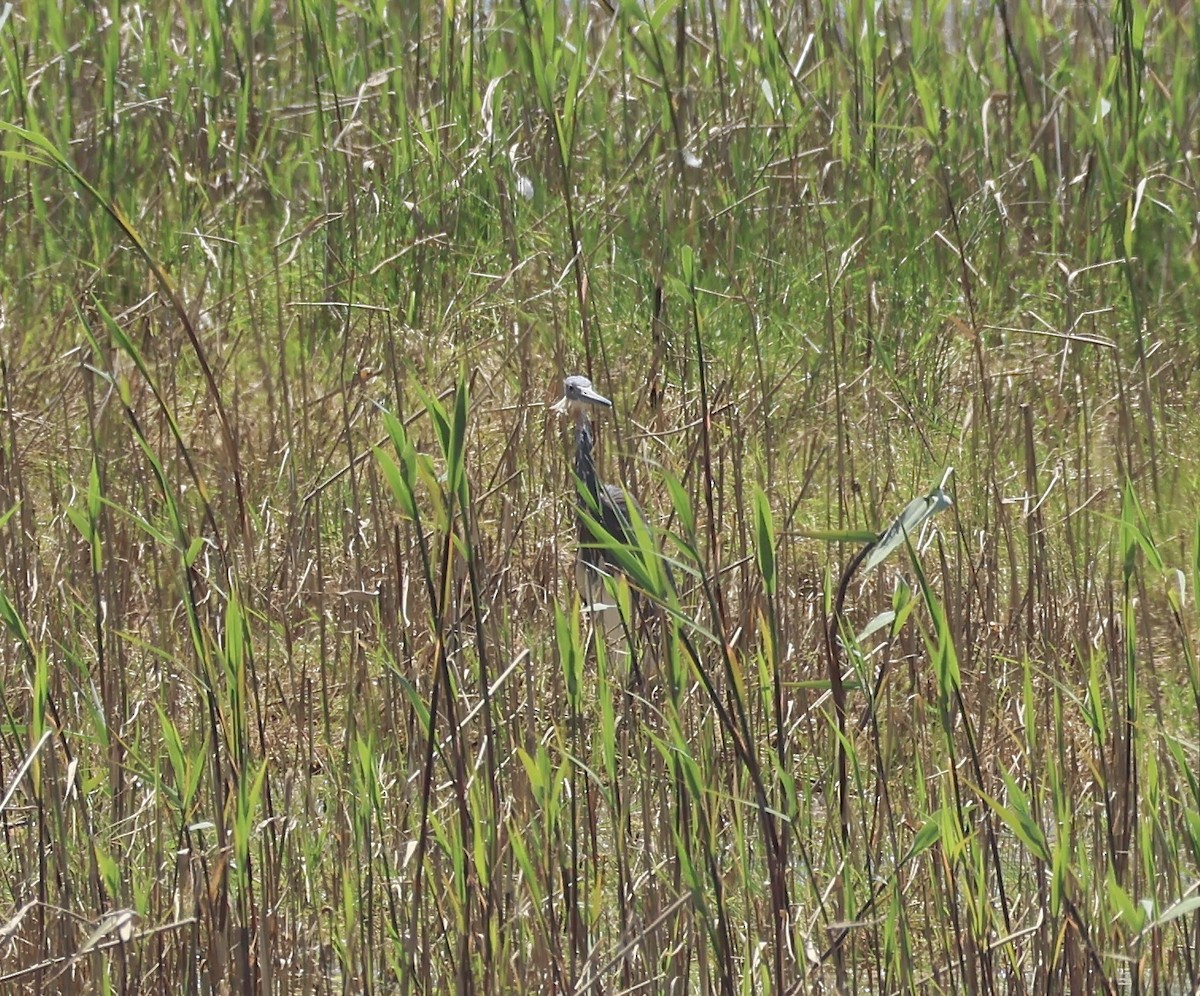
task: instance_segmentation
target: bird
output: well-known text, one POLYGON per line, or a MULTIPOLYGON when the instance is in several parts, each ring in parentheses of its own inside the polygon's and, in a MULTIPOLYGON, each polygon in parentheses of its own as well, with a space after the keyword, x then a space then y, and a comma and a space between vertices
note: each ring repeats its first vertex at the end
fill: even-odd
POLYGON ((593 412, 613 409, 612 401, 596 391, 590 379, 580 374, 565 377, 563 397, 551 408, 557 412, 573 419, 575 424, 574 470, 577 490, 577 520, 581 584, 591 603, 597 600, 593 596, 603 591, 603 577, 610 574, 615 565, 605 552, 592 528, 592 522, 598 522, 611 537, 627 545, 635 542, 631 514, 641 515, 640 509, 631 504, 624 489, 616 485, 601 483, 597 471, 594 452, 595 437, 592 420, 593 412))

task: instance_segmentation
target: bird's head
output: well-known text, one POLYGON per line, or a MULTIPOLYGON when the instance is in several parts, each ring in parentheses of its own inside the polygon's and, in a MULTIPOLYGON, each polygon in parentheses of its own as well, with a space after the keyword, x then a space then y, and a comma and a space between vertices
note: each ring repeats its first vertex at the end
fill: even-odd
POLYGON ((552 406, 553 411, 573 417, 578 420, 587 417, 590 412, 597 408, 612 408, 612 402, 596 391, 588 378, 581 375, 572 375, 564 378, 564 393, 562 398, 552 406))

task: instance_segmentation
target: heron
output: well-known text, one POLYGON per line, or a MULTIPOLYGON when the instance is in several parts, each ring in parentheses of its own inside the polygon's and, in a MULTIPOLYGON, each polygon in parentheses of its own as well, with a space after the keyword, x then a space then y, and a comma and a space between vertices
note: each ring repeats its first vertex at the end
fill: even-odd
MULTIPOLYGON (((573 374, 564 379, 564 396, 553 406, 553 410, 574 419, 576 438, 574 470, 577 481, 577 516, 581 583, 591 602, 591 593, 602 589, 602 578, 615 566, 605 554, 591 525, 592 521, 598 522, 610 536, 626 544, 634 542, 630 503, 624 490, 617 485, 601 483, 595 463, 592 413, 612 409, 612 402, 597 391, 588 377, 573 374)), ((641 513, 634 505, 633 515, 641 513)))

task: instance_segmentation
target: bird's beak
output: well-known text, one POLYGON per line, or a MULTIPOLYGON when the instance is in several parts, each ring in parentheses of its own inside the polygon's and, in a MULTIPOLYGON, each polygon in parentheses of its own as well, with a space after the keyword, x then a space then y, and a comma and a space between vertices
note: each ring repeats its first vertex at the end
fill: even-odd
POLYGON ((581 390, 581 396, 584 400, 610 408, 613 407, 612 401, 601 395, 589 386, 581 390))

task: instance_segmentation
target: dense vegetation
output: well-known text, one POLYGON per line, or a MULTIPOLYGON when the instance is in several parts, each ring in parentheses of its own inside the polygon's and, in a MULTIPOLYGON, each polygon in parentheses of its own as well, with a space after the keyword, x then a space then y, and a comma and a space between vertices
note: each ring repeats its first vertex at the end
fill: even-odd
POLYGON ((1200 538, 1197 514, 1200 65, 1195 4, 786 3, 776 0, 363 2, 27 3, 0 7, 0 682, 0 982, 6 992, 1031 992, 1193 992, 1200 981, 1200 668, 1195 656, 1200 538), (546 406, 576 371, 616 401, 599 430, 602 473, 638 494, 650 520, 612 593, 628 625, 598 638, 576 591, 571 429, 546 406), (849 580, 840 642, 826 639, 844 564, 945 471, 954 504, 877 568, 849 580))

